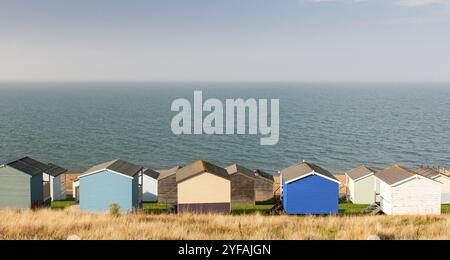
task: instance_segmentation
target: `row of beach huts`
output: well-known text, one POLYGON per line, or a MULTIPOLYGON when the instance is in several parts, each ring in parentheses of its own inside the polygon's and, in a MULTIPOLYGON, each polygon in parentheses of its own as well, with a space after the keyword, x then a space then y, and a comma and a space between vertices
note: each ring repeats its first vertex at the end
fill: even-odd
POLYGON ((417 168, 409 169, 396 164, 383 170, 374 170, 364 165, 345 173, 343 181, 339 181, 335 175, 315 164, 307 162, 300 162, 276 173, 259 170, 250 170, 237 164, 224 168, 205 161, 200 161, 166 170, 154 170, 122 160, 116 160, 100 164, 75 177, 71 176, 63 167, 38 161, 29 156, 0 166, 0 208, 26 209, 48 205, 53 201, 65 200, 69 194, 77 199, 81 211, 92 212, 105 212, 114 204, 119 206, 121 212, 132 212, 139 209, 145 201, 173 205, 178 212, 211 213, 230 213, 232 205, 254 205, 259 202, 278 202, 273 209, 282 209, 285 213, 295 215, 312 215, 339 214, 340 188, 344 185, 346 189, 345 198, 355 204, 369 205, 367 213, 375 214, 380 213, 391 215, 437 215, 441 213, 441 204, 450 204, 450 177, 430 168, 417 168))

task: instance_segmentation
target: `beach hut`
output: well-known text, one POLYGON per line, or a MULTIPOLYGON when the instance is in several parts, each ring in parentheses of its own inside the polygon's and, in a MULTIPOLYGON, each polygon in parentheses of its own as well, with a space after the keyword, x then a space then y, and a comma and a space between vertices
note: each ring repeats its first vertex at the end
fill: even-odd
POLYGON ((43 193, 43 171, 19 160, 0 166, 0 208, 5 209, 5 208, 18 209, 28 209, 41 206, 44 202, 43 193))
MULTIPOLYGON (((33 181, 37 182, 35 175, 40 179, 40 185, 43 186, 39 188, 41 191, 41 198, 37 200, 33 205, 36 206, 39 204, 49 204, 53 200, 63 200, 66 198, 65 183, 63 178, 60 176, 67 171, 63 168, 53 164, 47 164, 36 160, 30 157, 25 157, 11 162, 6 165, 12 168, 28 175, 33 176, 33 181)), ((28 188, 34 191, 34 188, 28 188)))
POLYGON ((66 193, 67 197, 75 198, 75 190, 73 189, 74 185, 74 183, 78 178, 81 174, 82 173, 76 172, 67 172, 63 174, 62 173, 61 177, 64 181, 65 179, 66 187, 66 193))
POLYGON ((314 164, 306 162, 297 164, 281 171, 283 186, 282 193, 283 207, 287 214, 302 215, 338 214, 339 190, 339 181, 328 171, 314 164))
POLYGON ((226 168, 230 176, 231 184, 231 201, 232 205, 255 205, 255 183, 256 177, 253 171, 239 165, 234 164, 226 168))
POLYGON ((274 187, 275 179, 273 175, 262 170, 257 169, 255 172, 256 179, 255 184, 255 198, 256 202, 272 202, 274 198, 274 187))
POLYGON ((278 172, 273 174, 274 181, 273 184, 273 193, 274 197, 277 201, 281 199, 281 192, 282 188, 281 181, 281 174, 278 172))
POLYGON ((142 201, 145 202, 154 202, 158 201, 158 181, 159 173, 153 170, 149 169, 144 169, 142 176, 142 178, 140 178, 140 183, 142 190, 142 201))
MULTIPOLYGON (((48 164, 48 169, 44 171, 43 175, 44 189, 44 194, 49 194, 51 201, 61 201, 67 199, 66 186, 66 181, 64 173, 68 171, 63 168, 53 164, 48 164)), ((48 200, 44 196, 44 201, 48 200)))
POLYGON ((431 214, 438 215, 441 213, 441 202, 442 184, 437 181, 421 175, 413 171, 399 165, 395 165, 376 173, 374 177, 379 181, 380 203, 381 210, 388 215, 427 215, 431 214))
POLYGON ((439 182, 443 184, 442 185, 441 204, 450 204, 450 177, 441 173, 434 169, 430 168, 414 168, 412 170, 422 176, 430 178, 439 182))
POLYGON ((365 166, 360 166, 346 173, 348 179, 348 183, 347 188, 348 189, 347 196, 348 200, 355 204, 367 204, 369 205, 375 203, 375 173, 372 169, 365 166))
POLYGON ((158 203, 163 204, 176 204, 177 202, 177 190, 176 175, 177 171, 182 167, 177 166, 168 170, 158 170, 159 175, 158 180, 158 203))
POLYGON ((82 211, 97 212, 103 212, 108 210, 112 204, 118 205, 121 212, 131 212, 140 206, 140 199, 141 197, 139 183, 139 179, 143 173, 143 167, 121 160, 114 160, 116 161, 107 162, 93 167, 79 176, 79 194, 80 208, 82 211))
POLYGON ((204 161, 197 161, 178 170, 176 174, 176 178, 178 189, 178 212, 181 213, 187 212, 204 213, 230 213, 231 209, 231 183, 229 174, 225 169, 204 161))
POLYGON ((73 199, 77 202, 79 202, 80 196, 80 191, 79 186, 80 188, 80 182, 78 178, 77 178, 73 180, 72 186, 73 196, 72 194, 73 199))

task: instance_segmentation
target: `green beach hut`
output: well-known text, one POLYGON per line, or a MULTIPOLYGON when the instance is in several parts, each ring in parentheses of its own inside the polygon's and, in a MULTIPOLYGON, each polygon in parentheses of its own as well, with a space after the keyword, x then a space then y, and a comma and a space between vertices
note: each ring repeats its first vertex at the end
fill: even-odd
POLYGON ((375 175, 374 177, 375 171, 365 166, 361 166, 346 173, 348 179, 347 192, 347 196, 348 200, 355 204, 373 204, 376 198, 375 189, 375 175))
POLYGON ((30 158, 26 157, 16 161, 14 161, 4 165, 0 165, 0 209, 28 209, 42 206, 44 201, 43 190, 43 167, 47 167, 47 166, 30 158))

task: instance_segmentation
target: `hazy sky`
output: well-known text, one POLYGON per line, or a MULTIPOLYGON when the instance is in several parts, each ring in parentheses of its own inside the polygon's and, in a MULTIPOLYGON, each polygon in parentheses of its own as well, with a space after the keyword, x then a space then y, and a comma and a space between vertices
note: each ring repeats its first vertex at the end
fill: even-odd
POLYGON ((363 81, 450 81, 450 0, 157 0, 0 0, 0 80, 236 80, 363 81))

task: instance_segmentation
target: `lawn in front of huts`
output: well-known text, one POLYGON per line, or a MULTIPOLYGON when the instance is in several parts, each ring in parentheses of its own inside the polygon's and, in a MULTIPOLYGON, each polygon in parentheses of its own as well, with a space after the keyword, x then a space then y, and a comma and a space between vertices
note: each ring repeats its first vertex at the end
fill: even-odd
MULTIPOLYGON (((270 210, 273 206, 273 204, 258 204, 254 205, 233 205, 231 215, 249 215, 257 213, 264 215, 268 214, 270 210)), ((344 216, 359 215, 363 215, 365 210, 369 205, 358 205, 350 203, 339 203, 339 214, 344 216)), ((142 209, 144 213, 149 214, 165 214, 171 206, 166 204, 152 203, 143 203, 142 209)), ((55 201, 51 203, 51 208, 57 210, 66 208, 75 205, 75 200, 71 198, 64 201, 55 201)), ((442 214, 450 214, 450 205, 442 205, 442 214)))

